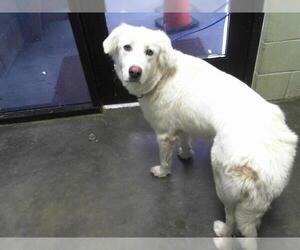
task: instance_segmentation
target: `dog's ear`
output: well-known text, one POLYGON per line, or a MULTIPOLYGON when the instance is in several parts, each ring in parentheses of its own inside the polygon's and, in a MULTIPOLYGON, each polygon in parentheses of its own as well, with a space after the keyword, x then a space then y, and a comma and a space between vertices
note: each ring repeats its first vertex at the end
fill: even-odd
POLYGON ((129 25, 123 23, 114 29, 112 31, 108 37, 104 40, 103 45, 104 51, 106 54, 113 55, 115 52, 117 48, 119 39, 120 36, 129 25))
POLYGON ((159 39, 160 51, 158 60, 161 68, 173 68, 175 65, 175 59, 174 50, 170 39, 165 33, 161 31, 157 31, 158 39, 159 39))

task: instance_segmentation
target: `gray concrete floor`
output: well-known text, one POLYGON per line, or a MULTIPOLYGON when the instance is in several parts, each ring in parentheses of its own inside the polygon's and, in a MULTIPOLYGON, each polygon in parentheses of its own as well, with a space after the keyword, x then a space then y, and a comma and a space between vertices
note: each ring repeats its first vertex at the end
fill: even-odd
MULTIPOLYGON (((0 126, 0 151, 1 155, 0 182, 0 236, 49 237, 53 236, 62 237, 101 237, 115 236, 124 237, 207 237, 214 236, 212 226, 214 219, 223 219, 223 208, 216 195, 209 159, 210 145, 202 139, 194 141, 195 157, 190 163, 181 163, 174 154, 173 176, 166 179, 156 179, 150 175, 149 168, 158 163, 158 150, 154 133, 144 119, 138 108, 105 111, 104 115, 96 115, 29 123, 0 126), (89 140, 90 133, 95 133, 97 140, 89 140)), ((263 237, 289 237, 300 236, 300 184, 300 171, 299 167, 300 159, 298 154, 290 183, 280 198, 274 202, 272 208, 265 216, 259 235, 263 237)), ((291 128, 300 134, 300 100, 288 103, 280 104, 286 113, 291 128)))

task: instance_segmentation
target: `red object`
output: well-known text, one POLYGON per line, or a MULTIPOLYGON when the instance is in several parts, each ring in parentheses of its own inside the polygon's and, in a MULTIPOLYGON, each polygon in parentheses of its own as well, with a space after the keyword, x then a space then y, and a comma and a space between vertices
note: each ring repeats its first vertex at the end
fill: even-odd
POLYGON ((192 19, 190 15, 190 10, 191 6, 189 0, 165 0, 164 3, 164 23, 170 28, 176 28, 183 27, 189 25, 192 21, 192 19))

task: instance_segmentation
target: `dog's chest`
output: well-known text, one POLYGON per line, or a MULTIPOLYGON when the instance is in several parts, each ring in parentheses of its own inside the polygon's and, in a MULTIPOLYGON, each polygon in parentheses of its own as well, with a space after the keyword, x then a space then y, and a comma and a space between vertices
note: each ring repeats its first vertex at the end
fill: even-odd
POLYGON ((153 129, 157 131, 158 132, 164 133, 178 130, 178 122, 176 118, 176 110, 174 106, 174 105, 162 102, 149 102, 146 100, 141 100, 140 103, 145 119, 149 122, 153 129))

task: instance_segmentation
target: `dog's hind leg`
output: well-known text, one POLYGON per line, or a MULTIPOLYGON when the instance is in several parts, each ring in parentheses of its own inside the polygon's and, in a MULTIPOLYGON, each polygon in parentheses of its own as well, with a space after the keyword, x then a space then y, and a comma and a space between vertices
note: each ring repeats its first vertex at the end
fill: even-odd
POLYGON ((237 238, 243 250, 257 250, 257 238, 237 238))
POLYGON ((191 140, 190 136, 184 133, 180 133, 179 136, 179 140, 178 157, 182 160, 187 160, 191 158, 193 154, 193 152, 191 144, 191 140))
POLYGON ((247 208, 247 203, 243 204, 244 203, 241 203, 237 205, 235 213, 236 223, 237 221, 237 226, 243 236, 248 237, 257 237, 257 218, 260 218, 262 215, 252 209, 247 208))
POLYGON ((151 172, 154 176, 159 177, 165 177, 171 174, 171 165, 172 155, 174 147, 176 141, 176 137, 170 134, 162 134, 157 136, 158 144, 159 144, 160 158, 160 166, 155 166, 151 168, 151 172))
POLYGON ((234 209, 234 208, 225 206, 225 209, 226 223, 223 222, 218 220, 214 222, 214 230, 217 236, 222 237, 231 237, 234 231, 235 222, 234 209))

